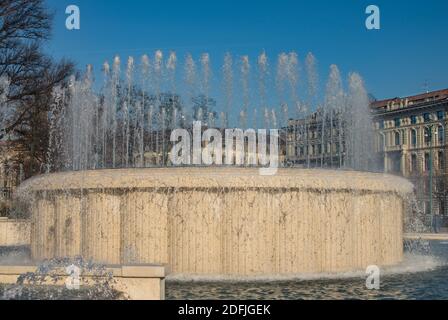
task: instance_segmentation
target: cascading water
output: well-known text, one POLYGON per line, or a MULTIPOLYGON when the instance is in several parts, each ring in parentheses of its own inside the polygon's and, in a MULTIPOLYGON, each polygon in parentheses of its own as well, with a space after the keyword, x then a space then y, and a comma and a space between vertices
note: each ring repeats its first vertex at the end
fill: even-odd
POLYGON ((351 73, 349 76, 349 89, 347 107, 343 121, 345 124, 347 134, 346 138, 347 152, 347 159, 348 167, 352 168, 356 170, 361 170, 365 171, 374 168, 375 164, 374 159, 374 154, 371 149, 374 137, 374 132, 369 105, 369 98, 362 79, 358 73, 351 73))
MULTIPOLYGON (((191 128, 193 120, 202 121, 204 126, 225 128, 238 126, 244 128, 286 128, 290 118, 301 118, 310 121, 311 112, 315 111, 321 122, 320 149, 329 153, 337 153, 327 144, 339 139, 339 147, 345 151, 338 153, 340 159, 327 161, 322 160, 312 165, 308 159, 308 166, 352 168, 358 170, 374 170, 371 142, 373 134, 369 110, 369 103, 362 79, 356 74, 351 74, 348 83, 349 93, 344 93, 341 77, 336 66, 332 64, 324 100, 320 101, 317 96, 319 86, 315 58, 310 52, 305 59, 307 85, 302 91, 299 82, 299 59, 295 52, 279 54, 275 72, 270 72, 268 55, 264 52, 257 57, 256 68, 252 68, 249 56, 242 56, 237 64, 230 53, 225 54, 220 72, 214 74, 210 55, 204 52, 196 62, 191 54, 187 54, 183 63, 183 73, 178 71, 179 59, 173 51, 165 58, 162 51, 156 51, 152 62, 148 55, 143 55, 138 65, 132 57, 128 58, 124 74, 121 74, 121 58, 115 57, 111 68, 107 62, 103 66, 103 79, 101 87, 94 85, 93 69, 90 65, 83 78, 72 78, 68 89, 55 89, 55 110, 51 117, 51 147, 59 152, 53 152, 45 171, 169 166, 170 132, 176 128, 191 128), (252 89, 252 77, 257 79, 257 89, 252 89)), ((309 155, 312 146, 308 127, 293 127, 293 134, 306 142, 305 152, 309 155)))
POLYGON ((251 69, 249 58, 248 56, 243 56, 241 59, 241 72, 242 94, 242 100, 243 104, 242 109, 240 116, 240 127, 246 129, 248 126, 249 107, 250 101, 250 90, 249 83, 250 67, 251 69))
POLYGON ((263 113, 264 116, 263 123, 264 128, 270 128, 269 114, 267 102, 267 79, 269 75, 268 72, 269 65, 268 64, 268 57, 264 51, 258 58, 258 77, 259 85, 260 105, 260 109, 263 113))
POLYGON ((312 53, 308 53, 305 64, 306 64, 306 69, 308 86, 306 102, 305 112, 305 124, 301 130, 301 134, 305 137, 306 143, 306 150, 305 150, 307 158, 307 166, 309 169, 311 165, 310 160, 309 144, 311 138, 310 135, 309 124, 310 106, 317 104, 317 95, 319 83, 319 79, 317 71, 317 63, 316 59, 312 53))
MULTIPOLYGON (((328 129, 327 134, 322 136, 322 144, 325 150, 330 153, 330 162, 329 166, 333 168, 334 164, 333 148, 329 148, 325 142, 324 137, 332 141, 337 141, 339 146, 343 146, 344 136, 344 119, 343 114, 345 105, 344 104, 344 94, 342 86, 342 82, 339 70, 336 65, 331 65, 329 78, 327 83, 325 100, 324 105, 326 109, 328 109, 326 114, 329 126, 328 129)), ((339 157, 336 167, 343 167, 343 160, 342 153, 338 152, 339 157)), ((323 125, 325 125, 325 121, 323 121, 323 125)), ((322 157, 322 164, 324 160, 322 157)))

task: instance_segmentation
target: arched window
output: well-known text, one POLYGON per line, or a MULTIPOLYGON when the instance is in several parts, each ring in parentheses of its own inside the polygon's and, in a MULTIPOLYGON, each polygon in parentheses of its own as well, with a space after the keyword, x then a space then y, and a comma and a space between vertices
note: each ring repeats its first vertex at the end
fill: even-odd
POLYGON ((412 129, 411 132, 411 143, 412 147, 416 147, 417 145, 417 131, 414 129, 412 129))
POLYGON ((399 132, 395 132, 394 134, 395 146, 400 146, 401 144, 401 136, 399 132))

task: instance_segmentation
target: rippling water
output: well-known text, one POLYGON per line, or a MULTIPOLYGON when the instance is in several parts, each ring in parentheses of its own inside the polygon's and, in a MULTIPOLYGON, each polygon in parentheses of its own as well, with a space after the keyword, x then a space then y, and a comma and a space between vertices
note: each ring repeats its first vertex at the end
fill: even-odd
POLYGON ((330 299, 448 299, 448 292, 447 267, 442 267, 433 271, 420 273, 388 276, 383 276, 380 290, 366 290, 364 278, 348 279, 291 281, 263 283, 228 283, 224 282, 204 283, 173 282, 167 284, 167 299, 185 299, 190 300, 203 299, 222 300, 235 299, 274 300, 279 299, 283 300, 330 299))
MULTIPOLYGON (((168 279, 166 286, 167 299, 175 300, 179 299, 194 300, 198 299, 241 300, 251 299, 258 300, 280 299, 285 300, 312 299, 448 299, 448 242, 435 241, 430 243, 430 252, 425 255, 406 254, 405 261, 400 265, 382 270, 381 285, 381 290, 367 290, 365 286, 365 275, 361 273, 351 273, 335 275, 327 274, 323 280, 321 275, 313 275, 299 276, 295 279, 272 281, 274 279, 262 281, 220 281, 216 280, 202 281, 195 279, 168 279)), ((76 294, 48 289, 25 291, 20 298, 25 299, 83 299, 82 291, 76 294)), ((0 263, 7 258, 16 261, 27 255, 19 250, 19 253, 0 253, 0 263)), ((0 286, 0 298, 3 294, 6 286, 0 286)))
POLYGON ((296 280, 283 281, 229 281, 219 281, 203 282, 198 280, 184 281, 167 281, 167 299, 176 299, 199 300, 203 299, 236 300, 296 300, 359 299, 448 299, 448 242, 435 241, 430 243, 430 253, 425 255, 406 254, 405 261, 400 265, 382 270, 380 290, 367 290, 365 283, 365 275, 358 273, 334 275, 324 275, 325 279, 317 279, 322 276, 314 275, 298 276, 296 280))

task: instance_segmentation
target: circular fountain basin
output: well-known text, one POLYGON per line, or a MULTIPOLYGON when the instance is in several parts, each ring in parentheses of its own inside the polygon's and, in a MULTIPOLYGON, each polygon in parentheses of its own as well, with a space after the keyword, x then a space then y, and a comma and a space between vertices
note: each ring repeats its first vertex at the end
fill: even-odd
POLYGON ((32 216, 31 249, 34 260, 62 257, 82 256, 99 263, 114 264, 167 264, 175 275, 199 275, 250 276, 287 275, 310 273, 344 272, 363 269, 370 265, 391 265, 399 263, 403 256, 403 220, 406 198, 413 190, 413 186, 406 180, 391 175, 342 171, 280 169, 275 176, 260 176, 258 169, 238 168, 166 168, 162 169, 125 169, 59 173, 41 176, 25 181, 18 193, 30 197, 32 216))

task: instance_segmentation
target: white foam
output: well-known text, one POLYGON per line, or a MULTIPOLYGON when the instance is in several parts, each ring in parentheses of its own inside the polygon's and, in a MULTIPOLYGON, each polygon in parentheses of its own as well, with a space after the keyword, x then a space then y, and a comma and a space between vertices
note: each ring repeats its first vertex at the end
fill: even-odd
POLYGON ((405 254, 404 260, 401 264, 394 266, 385 267, 383 270, 383 274, 388 275, 411 273, 428 272, 447 265, 447 261, 439 257, 428 255, 405 254))
MULTIPOLYGON (((247 276, 210 275, 182 274, 169 275, 167 278, 168 281, 181 282, 271 282, 294 281, 306 281, 329 280, 366 278, 365 270, 358 270, 349 272, 335 273, 314 273, 292 274, 279 274, 271 275, 247 276)), ((395 266, 387 266, 380 268, 383 276, 412 273, 428 272, 447 265, 447 261, 437 257, 427 255, 405 254, 403 262, 395 266)))

